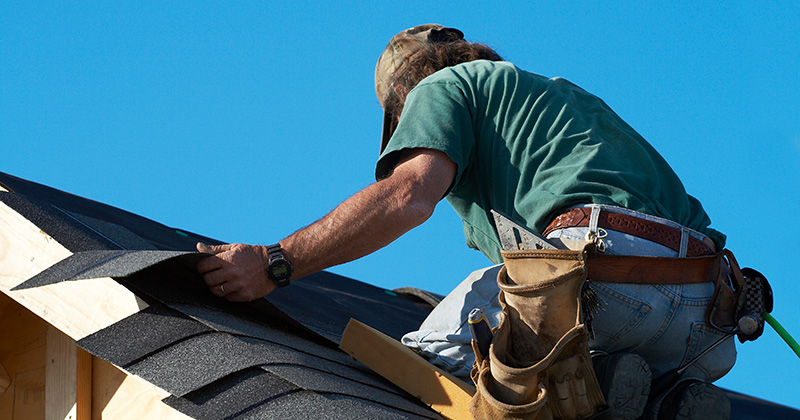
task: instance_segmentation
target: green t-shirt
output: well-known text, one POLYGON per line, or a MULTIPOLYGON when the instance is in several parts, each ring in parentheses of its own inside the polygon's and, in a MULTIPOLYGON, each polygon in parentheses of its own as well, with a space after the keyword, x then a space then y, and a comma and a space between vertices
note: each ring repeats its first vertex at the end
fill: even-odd
POLYGON ((687 194, 682 183, 669 165, 650 144, 627 124, 600 99, 564 79, 551 79, 519 69, 511 63, 479 60, 441 70, 423 80, 409 94, 398 126, 377 164, 376 177, 380 179, 390 174, 402 149, 427 148, 445 152, 458 166, 456 178, 446 198, 463 221, 468 245, 481 250, 493 263, 502 262, 499 242, 489 210, 494 209, 539 233, 557 216, 571 206, 585 204, 603 204, 614 205, 671 220, 712 237, 721 250, 726 236, 708 227, 710 220, 698 200, 687 194))

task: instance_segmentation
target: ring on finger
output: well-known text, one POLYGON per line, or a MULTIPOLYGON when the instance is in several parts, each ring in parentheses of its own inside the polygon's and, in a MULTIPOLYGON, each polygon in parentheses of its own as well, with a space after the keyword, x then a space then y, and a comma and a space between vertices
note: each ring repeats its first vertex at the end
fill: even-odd
POLYGON ((223 295, 224 295, 228 294, 226 293, 224 288, 224 284, 220 284, 220 289, 223 295))

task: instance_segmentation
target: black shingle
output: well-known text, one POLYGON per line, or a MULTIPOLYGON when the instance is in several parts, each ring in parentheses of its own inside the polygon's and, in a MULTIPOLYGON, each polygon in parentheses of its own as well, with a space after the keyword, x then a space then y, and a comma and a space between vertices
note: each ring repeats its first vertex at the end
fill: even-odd
POLYGON ((169 345, 187 338, 213 331, 212 329, 175 311, 169 309, 161 305, 154 305, 132 315, 108 327, 78 341, 79 346, 93 354, 118 366, 125 367, 144 357, 156 352, 169 345), (125 345, 108 345, 111 343, 119 343, 125 345))

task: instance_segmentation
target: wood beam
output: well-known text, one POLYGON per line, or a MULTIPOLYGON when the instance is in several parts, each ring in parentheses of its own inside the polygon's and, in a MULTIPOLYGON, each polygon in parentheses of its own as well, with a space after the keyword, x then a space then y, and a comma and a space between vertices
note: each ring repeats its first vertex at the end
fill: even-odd
POLYGON ((76 412, 76 420, 91 420, 92 416, 92 398, 93 384, 92 380, 93 376, 92 367, 94 356, 79 347, 77 350, 77 373, 76 396, 77 409, 76 412))
POLYGON ((0 393, 0 419, 41 419, 45 417, 45 366, 47 325, 43 320, 0 292, 0 361, 10 381, 4 393, 0 393))
POLYGON ((69 337, 50 325, 47 329, 46 345, 45 388, 45 420, 76 420, 77 414, 77 347, 74 341, 69 337))

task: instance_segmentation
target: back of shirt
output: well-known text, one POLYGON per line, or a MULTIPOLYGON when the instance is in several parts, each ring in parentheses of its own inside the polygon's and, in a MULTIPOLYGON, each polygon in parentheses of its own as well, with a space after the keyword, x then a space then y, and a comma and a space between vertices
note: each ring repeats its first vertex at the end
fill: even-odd
POLYGON ((398 127, 377 163, 376 176, 380 178, 390 173, 402 150, 410 148, 428 148, 443 151, 458 165, 458 172, 447 199, 462 219, 468 244, 481 250, 495 263, 502 262, 499 243, 489 210, 494 209, 540 233, 558 214, 572 206, 583 204, 610 204, 669 219, 710 236, 721 250, 725 236, 709 227, 710 220, 699 202, 687 194, 677 175, 652 146, 597 97, 561 78, 550 79, 519 69, 510 63, 479 60, 441 70, 425 79, 409 93, 398 127))

